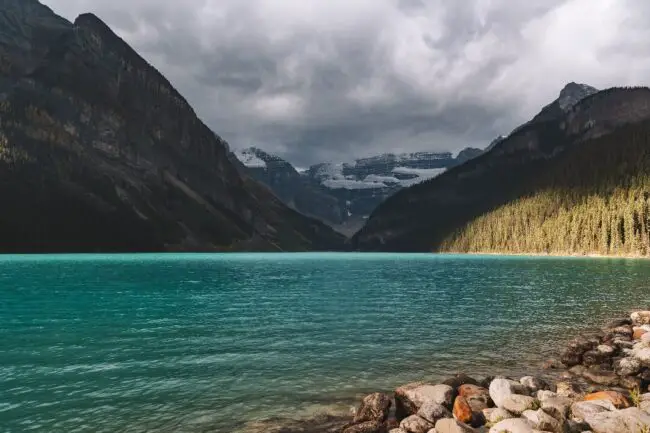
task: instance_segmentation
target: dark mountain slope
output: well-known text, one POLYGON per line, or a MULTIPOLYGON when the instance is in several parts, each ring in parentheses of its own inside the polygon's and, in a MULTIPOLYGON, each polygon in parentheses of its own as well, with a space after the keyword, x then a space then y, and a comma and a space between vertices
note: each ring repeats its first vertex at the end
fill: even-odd
MULTIPOLYGON (((555 116, 540 116, 515 131, 485 154, 447 172, 435 179, 400 192, 383 203, 372 216, 365 227, 351 240, 354 248, 366 250, 421 251, 441 250, 451 235, 476 219, 530 192, 535 181, 552 168, 550 164, 567 156, 567 151, 589 140, 609 134, 626 125, 650 119, 650 90, 643 88, 629 89, 610 89, 586 97, 565 112, 560 112, 555 116)), ((585 153, 590 148, 585 144, 581 148, 585 153)))
POLYGON ((342 238, 322 223, 309 219, 286 207, 267 189, 240 173, 229 160, 225 143, 200 121, 187 102, 170 83, 94 15, 82 15, 72 24, 55 16, 49 9, 32 0, 0 0, 0 31, 0 143, 0 195, 8 205, 0 215, 0 251, 134 251, 238 249, 255 250, 289 250, 330 249, 340 247, 342 238))

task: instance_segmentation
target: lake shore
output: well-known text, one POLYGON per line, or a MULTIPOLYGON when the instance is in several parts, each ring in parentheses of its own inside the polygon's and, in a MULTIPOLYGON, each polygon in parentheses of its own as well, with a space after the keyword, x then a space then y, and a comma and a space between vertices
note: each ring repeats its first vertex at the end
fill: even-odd
POLYGON ((501 252, 454 252, 452 251, 448 252, 446 251, 439 254, 465 254, 471 256, 497 256, 534 257, 566 258, 591 258, 614 259, 650 259, 649 255, 632 254, 622 255, 613 255, 593 253, 523 253, 501 252))
POLYGON ((399 387, 391 394, 377 392, 365 396, 348 417, 341 414, 324 414, 309 420, 297 421, 281 425, 260 424, 260 432, 280 433, 499 433, 506 431, 513 433, 555 432, 569 433, 589 431, 596 433, 646 433, 650 427, 650 311, 639 310, 611 321, 601 328, 577 336, 562 349, 558 348, 558 357, 547 361, 538 369, 532 369, 529 375, 521 377, 505 376, 474 378, 462 373, 438 383, 428 382, 409 383, 399 387))

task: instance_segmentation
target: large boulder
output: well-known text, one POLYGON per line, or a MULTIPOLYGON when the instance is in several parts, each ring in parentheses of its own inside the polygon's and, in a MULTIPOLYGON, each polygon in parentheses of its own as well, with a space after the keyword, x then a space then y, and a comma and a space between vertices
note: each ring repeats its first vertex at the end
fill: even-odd
POLYGON ((439 420, 445 418, 451 418, 452 414, 446 407, 440 404, 436 403, 432 401, 428 401, 423 404, 418 411, 417 415, 434 424, 439 420))
POLYGON ((454 419, 440 419, 436 424, 435 429, 436 433, 477 433, 477 430, 466 424, 454 419))
POLYGON ((535 398, 528 396, 516 394, 511 394, 505 398, 502 402, 502 408, 516 415, 520 415, 527 410, 537 410, 540 406, 540 402, 535 398))
POLYGON ((632 313, 631 312, 630 318, 632 321, 633 325, 639 326, 646 325, 650 325, 650 311, 636 311, 632 313))
POLYGON ((586 417, 585 422, 590 426, 592 433, 643 433, 650 430, 650 414, 648 414, 638 408, 635 407, 616 411, 608 411, 591 414, 586 417))
POLYGON ((537 410, 538 411, 528 410, 523 412, 522 417, 529 421, 533 428, 539 430, 557 433, 562 433, 563 425, 563 420, 562 422, 547 413, 541 409, 537 410))
POLYGON ((583 401, 594 401, 605 400, 609 401, 613 404, 616 409, 622 409, 630 407, 630 404, 627 398, 619 392, 615 391, 607 390, 609 391, 602 391, 588 394, 584 397, 583 401))
POLYGON ((640 343, 634 346, 632 354, 634 358, 638 360, 643 366, 650 367, 650 347, 644 344, 640 343))
POLYGON ((424 419, 417 415, 412 415, 402 420, 399 427, 409 433, 426 433, 436 425, 424 419))
POLYGON ((399 421, 411 415, 415 415, 425 403, 430 402, 440 404, 448 408, 451 408, 455 396, 455 392, 453 388, 447 385, 434 385, 423 383, 413 383, 402 386, 396 389, 395 394, 396 416, 399 421))
POLYGON ((595 414, 608 411, 615 410, 615 408, 611 402, 604 400, 599 400, 601 401, 577 402, 571 405, 571 415, 572 419, 579 421, 584 421, 588 417, 595 414))
POLYGON ((527 419, 519 418, 513 418, 509 419, 503 420, 494 425, 490 428, 489 433, 501 433, 505 432, 512 433, 532 433, 534 429, 531 423, 527 419))
POLYGON ((374 393, 367 396, 363 399, 359 408, 354 418, 354 423, 360 423, 368 421, 378 421, 383 422, 387 419, 391 405, 391 398, 382 393, 374 393))

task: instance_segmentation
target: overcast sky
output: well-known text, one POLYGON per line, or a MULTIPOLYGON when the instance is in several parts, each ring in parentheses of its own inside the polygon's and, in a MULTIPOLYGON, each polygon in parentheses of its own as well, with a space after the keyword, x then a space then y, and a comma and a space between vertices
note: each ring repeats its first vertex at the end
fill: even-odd
POLYGON ((118 0, 41 0, 70 21, 83 12, 94 12, 167 76, 194 107, 201 118, 236 149, 253 145, 284 156, 299 167, 326 160, 341 160, 389 151, 456 150, 468 146, 485 147, 496 135, 505 134, 537 113, 542 106, 552 101, 567 82, 576 81, 603 88, 619 85, 647 85, 650 81, 650 2, 643 0, 118 0))

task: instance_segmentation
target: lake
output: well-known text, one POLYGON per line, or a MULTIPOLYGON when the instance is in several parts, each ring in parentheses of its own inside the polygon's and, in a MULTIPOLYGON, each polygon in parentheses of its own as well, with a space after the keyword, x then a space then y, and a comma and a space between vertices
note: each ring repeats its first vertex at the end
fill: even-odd
POLYGON ((555 353, 564 341, 631 308, 650 306, 650 261, 620 259, 384 254, 212 254, 0 256, 0 432, 233 432, 262 431, 289 418, 307 418, 323 413, 347 413, 358 395, 424 379, 439 380, 461 370, 476 376, 501 372, 523 373, 555 353))

